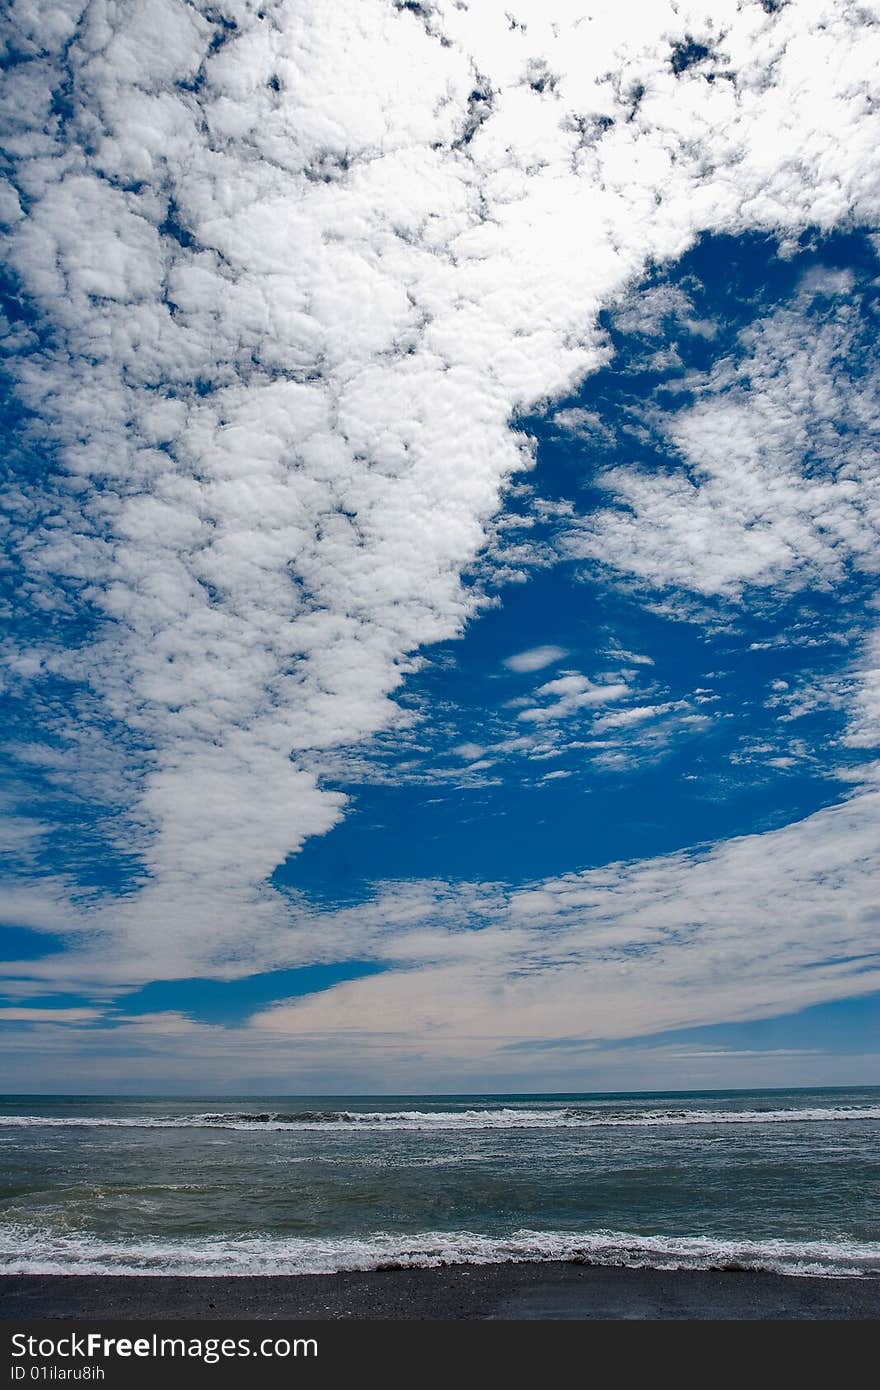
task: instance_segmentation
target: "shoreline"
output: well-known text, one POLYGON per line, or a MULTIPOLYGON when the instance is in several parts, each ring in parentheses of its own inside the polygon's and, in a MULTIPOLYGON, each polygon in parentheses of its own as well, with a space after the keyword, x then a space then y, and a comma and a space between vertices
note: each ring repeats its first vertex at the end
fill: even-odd
POLYGON ((104 1319, 215 1321, 270 1320, 870 1320, 880 1319, 880 1277, 819 1277, 746 1270, 662 1270, 549 1261, 341 1272, 332 1274, 203 1276, 46 1274, 0 1276, 0 1320, 104 1319))

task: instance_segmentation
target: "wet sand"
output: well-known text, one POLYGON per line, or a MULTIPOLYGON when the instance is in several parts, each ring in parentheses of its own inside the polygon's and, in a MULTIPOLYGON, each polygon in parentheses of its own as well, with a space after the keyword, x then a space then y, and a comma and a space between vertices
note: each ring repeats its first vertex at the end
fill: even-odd
POLYGON ((880 1278, 814 1278, 738 1270, 670 1271, 589 1266, 562 1262, 417 1269, 394 1269, 321 1275, 217 1277, 34 1275, 0 1276, 0 1318, 7 1320, 65 1319, 290 1320, 623 1320, 681 1320, 880 1319, 880 1278))

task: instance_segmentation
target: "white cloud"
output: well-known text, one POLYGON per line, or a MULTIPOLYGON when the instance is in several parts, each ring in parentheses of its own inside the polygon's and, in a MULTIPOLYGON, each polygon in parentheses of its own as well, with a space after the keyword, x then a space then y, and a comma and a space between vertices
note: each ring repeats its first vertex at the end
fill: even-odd
POLYGON ((880 631, 876 630, 866 640, 862 653, 855 664, 854 676, 858 684, 850 707, 848 728, 844 740, 847 745, 856 748, 876 748, 880 743, 880 631))
POLYGON ((684 329, 699 337, 713 338, 718 330, 716 324, 696 317, 691 299, 682 287, 665 284, 659 284, 646 290, 636 298, 628 298, 614 314, 614 325, 620 332, 655 338, 666 334, 670 327, 678 331, 684 329))
POLYGON ((93 1091, 155 1094, 158 1083, 165 1092, 232 1094, 294 1091, 298 1094, 352 1093, 352 1089, 374 1095, 431 1090, 448 1094, 457 1090, 484 1091, 489 1077, 495 1090, 510 1092, 530 1079, 533 1089, 573 1090, 680 1089, 684 1072, 693 1084, 711 1087, 873 1084, 879 1056, 865 1053, 831 1057, 805 1049, 695 1049, 672 1044, 598 1046, 587 1040, 564 1040, 559 1045, 518 1046, 469 1056, 425 1054, 417 1040, 410 1050, 391 1052, 379 1037, 362 1037, 353 1052, 350 1037, 298 1038, 293 1049, 288 1037, 261 1030, 212 1027, 167 1014, 99 1030, 75 1025, 32 1024, 28 1031, 0 1029, 0 1052, 29 1091, 81 1090, 84 1083, 93 1091))
POLYGON ((598 733, 613 729, 630 727, 656 718, 672 710, 686 708, 686 702, 667 702, 663 704, 635 706, 605 715, 594 721, 592 726, 593 732, 598 733))
POLYGON ((699 393, 697 403, 656 422, 675 460, 667 471, 629 466, 610 469, 598 480, 617 504, 587 518, 567 536, 568 555, 599 560, 653 588, 682 588, 706 596, 738 597, 748 588, 787 592, 811 585, 827 588, 841 583, 851 568, 872 575, 877 573, 877 538, 880 531, 880 492, 876 464, 880 432, 880 402, 877 372, 857 376, 873 353, 856 301, 840 302, 817 314, 812 299, 822 284, 813 278, 792 303, 741 332, 742 361, 723 357, 703 381, 693 376, 688 384, 699 393))
POLYGON ((469 762, 480 758, 485 750, 482 745, 470 742, 468 742, 455 746, 451 751, 459 757, 469 762))
POLYGON ((323 994, 271 1008, 253 1019, 253 1028, 299 1038, 370 1039, 393 1055, 417 1044, 431 1058, 489 1056, 517 1040, 619 1038, 734 1019, 747 1020, 799 1010, 823 1000, 856 996, 880 989, 880 957, 877 950, 878 907, 871 887, 879 873, 880 795, 874 790, 780 830, 720 843, 699 854, 678 854, 551 879, 507 896, 487 885, 459 891, 478 900, 485 925, 481 931, 443 930, 449 900, 438 899, 432 921, 386 945, 389 956, 411 966, 339 986, 323 994))
POLYGON ((519 652, 507 658, 504 662, 505 666, 518 673, 530 673, 541 669, 562 659, 568 654, 566 649, 552 645, 543 645, 519 652))
POLYGON ((569 407, 555 412, 552 417, 553 423, 566 432, 581 440, 600 446, 611 443, 614 437, 612 430, 597 412, 578 407, 569 407))
MULTIPOLYGON (((14 364, 18 389, 62 466, 12 517, 12 537, 39 612, 91 605, 101 625, 81 649, 13 652, 10 679, 39 688, 40 672, 76 681, 83 699, 63 730, 109 768, 128 809, 119 834, 144 865, 140 890, 84 915, 103 942, 53 968, 141 978, 143 972, 218 973, 300 953, 321 933, 265 885, 274 865, 341 819, 345 798, 322 785, 322 757, 396 724, 395 696, 416 648, 458 634, 481 600, 460 578, 484 545, 506 480, 533 462, 529 443, 508 427, 514 415, 568 390, 607 355, 595 318, 647 264, 678 256, 702 230, 783 230, 876 219, 878 33, 860 5, 807 1, 772 14, 727 0, 706 13, 673 4, 527 4, 512 29, 505 0, 431 6, 431 21, 375 0, 344 0, 332 14, 283 0, 261 12, 243 0, 223 0, 227 29, 184 0, 127 0, 112 7, 18 0, 10 13, 25 60, 6 75, 16 196, 5 195, 11 265, 51 333, 14 364), (729 76, 671 70, 672 44, 697 34, 729 76), (73 117, 62 126, 51 99, 68 81, 73 117)), ((751 495, 762 447, 734 393, 728 405, 699 406, 682 422, 679 446, 701 458, 703 504, 680 479, 610 478, 640 526, 606 517, 588 552, 616 564, 627 545, 632 573, 709 592, 806 571, 834 579, 842 551, 868 565, 867 512, 844 479, 806 485, 783 461, 769 470, 772 515, 756 514, 751 495), (723 425, 739 449, 731 478, 715 438, 723 425), (709 521, 735 542, 709 563, 709 521), (748 538, 735 509, 756 521, 748 538), (645 542, 653 527, 666 553, 645 542)), ((540 724, 617 694, 589 683, 523 715, 540 724)), ((788 395, 761 416, 761 430, 788 439, 788 395)), ((813 344, 786 379, 811 389, 813 344)), ((753 359, 790 349, 769 327, 753 359)), ((829 361, 837 340, 829 328, 817 349, 829 361)), ((59 918, 53 889, 45 924, 59 918)))
POLYGON ((550 697, 550 703, 525 709, 518 714, 517 720, 534 724, 554 722, 590 708, 623 698, 629 693, 628 685, 619 681, 596 683, 578 673, 570 673, 536 688, 535 698, 550 697))
POLYGON ((100 1017, 100 1011, 89 1007, 68 1008, 47 1008, 4 1006, 0 1008, 0 1022, 13 1023, 48 1023, 75 1024, 94 1021, 100 1017))
POLYGON ((654 659, 644 654, 635 653, 613 645, 606 653, 616 661, 625 665, 648 666, 654 665, 654 659))
MULTIPOLYGON (((225 1029, 193 1022, 177 1011, 125 1019, 111 1030, 75 1032, 75 1019, 55 1029, 56 1011, 36 1010, 29 1038, 15 1037, 16 1075, 53 1084, 85 1076, 201 1078, 227 1088, 235 1077, 257 1087, 259 1077, 297 1076, 305 1088, 320 1090, 333 1075, 371 1090, 431 1084, 448 1089, 479 1085, 478 1076, 506 1077, 514 1088, 529 1076, 546 1085, 604 1038, 620 1042, 595 1058, 595 1085, 608 1086, 619 1073, 635 1085, 639 1059, 620 1045, 628 1037, 792 1012, 826 1000, 854 997, 880 989, 880 958, 877 951, 880 795, 875 789, 778 831, 744 837, 702 849, 547 879, 511 893, 499 884, 402 883, 384 885, 372 902, 303 919, 297 937, 306 953, 320 942, 329 959, 356 950, 391 964, 390 972, 266 1009, 241 1028, 225 1029), (561 1053, 547 1055, 546 1044, 560 1044, 561 1053)), ((829 1082, 839 1082, 848 1064, 817 1059, 796 1075, 813 1085, 827 1068, 829 1082)), ((669 1085, 662 1040, 643 1056, 644 1076, 669 1085)), ((729 1073, 707 1066, 705 1074, 744 1080, 739 1053, 729 1073)), ((33 963, 50 982, 66 967, 53 961, 33 963)), ((671 1049, 694 1077, 693 1060, 681 1046, 671 1049)))

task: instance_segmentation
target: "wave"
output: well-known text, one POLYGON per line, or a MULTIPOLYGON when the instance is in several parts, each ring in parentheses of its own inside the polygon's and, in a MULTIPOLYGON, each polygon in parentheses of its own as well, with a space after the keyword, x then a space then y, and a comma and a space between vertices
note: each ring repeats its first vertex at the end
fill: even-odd
POLYGON ((563 1261, 602 1266, 680 1270, 740 1269, 825 1277, 880 1275, 880 1242, 757 1240, 753 1241, 699 1236, 649 1236, 606 1230, 585 1233, 521 1230, 506 1237, 491 1237, 470 1232, 430 1232, 408 1236, 377 1233, 368 1238, 312 1239, 263 1236, 125 1240, 78 1234, 56 1234, 15 1225, 0 1232, 0 1274, 112 1274, 214 1276, 312 1274, 396 1268, 431 1268, 459 1265, 563 1261))
POLYGON ((880 1121, 880 1106, 838 1106, 760 1110, 656 1109, 617 1111, 572 1107, 557 1109, 496 1108, 455 1111, 387 1111, 205 1112, 176 1116, 62 1116, 10 1115, 0 1117, 0 1128, 46 1128, 201 1129, 327 1131, 461 1131, 539 1129, 646 1128, 703 1125, 743 1125, 880 1121))

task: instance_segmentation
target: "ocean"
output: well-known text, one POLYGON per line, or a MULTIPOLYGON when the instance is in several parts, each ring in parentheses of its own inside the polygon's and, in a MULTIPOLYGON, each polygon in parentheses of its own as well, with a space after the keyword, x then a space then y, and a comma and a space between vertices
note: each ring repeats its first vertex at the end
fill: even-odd
POLYGON ((556 1259, 665 1269, 739 1267, 824 1276, 880 1273, 880 1092, 880 1088, 659 1094, 212 1098, 11 1096, 0 1099, 0 1273, 103 1273, 245 1275, 556 1259))

